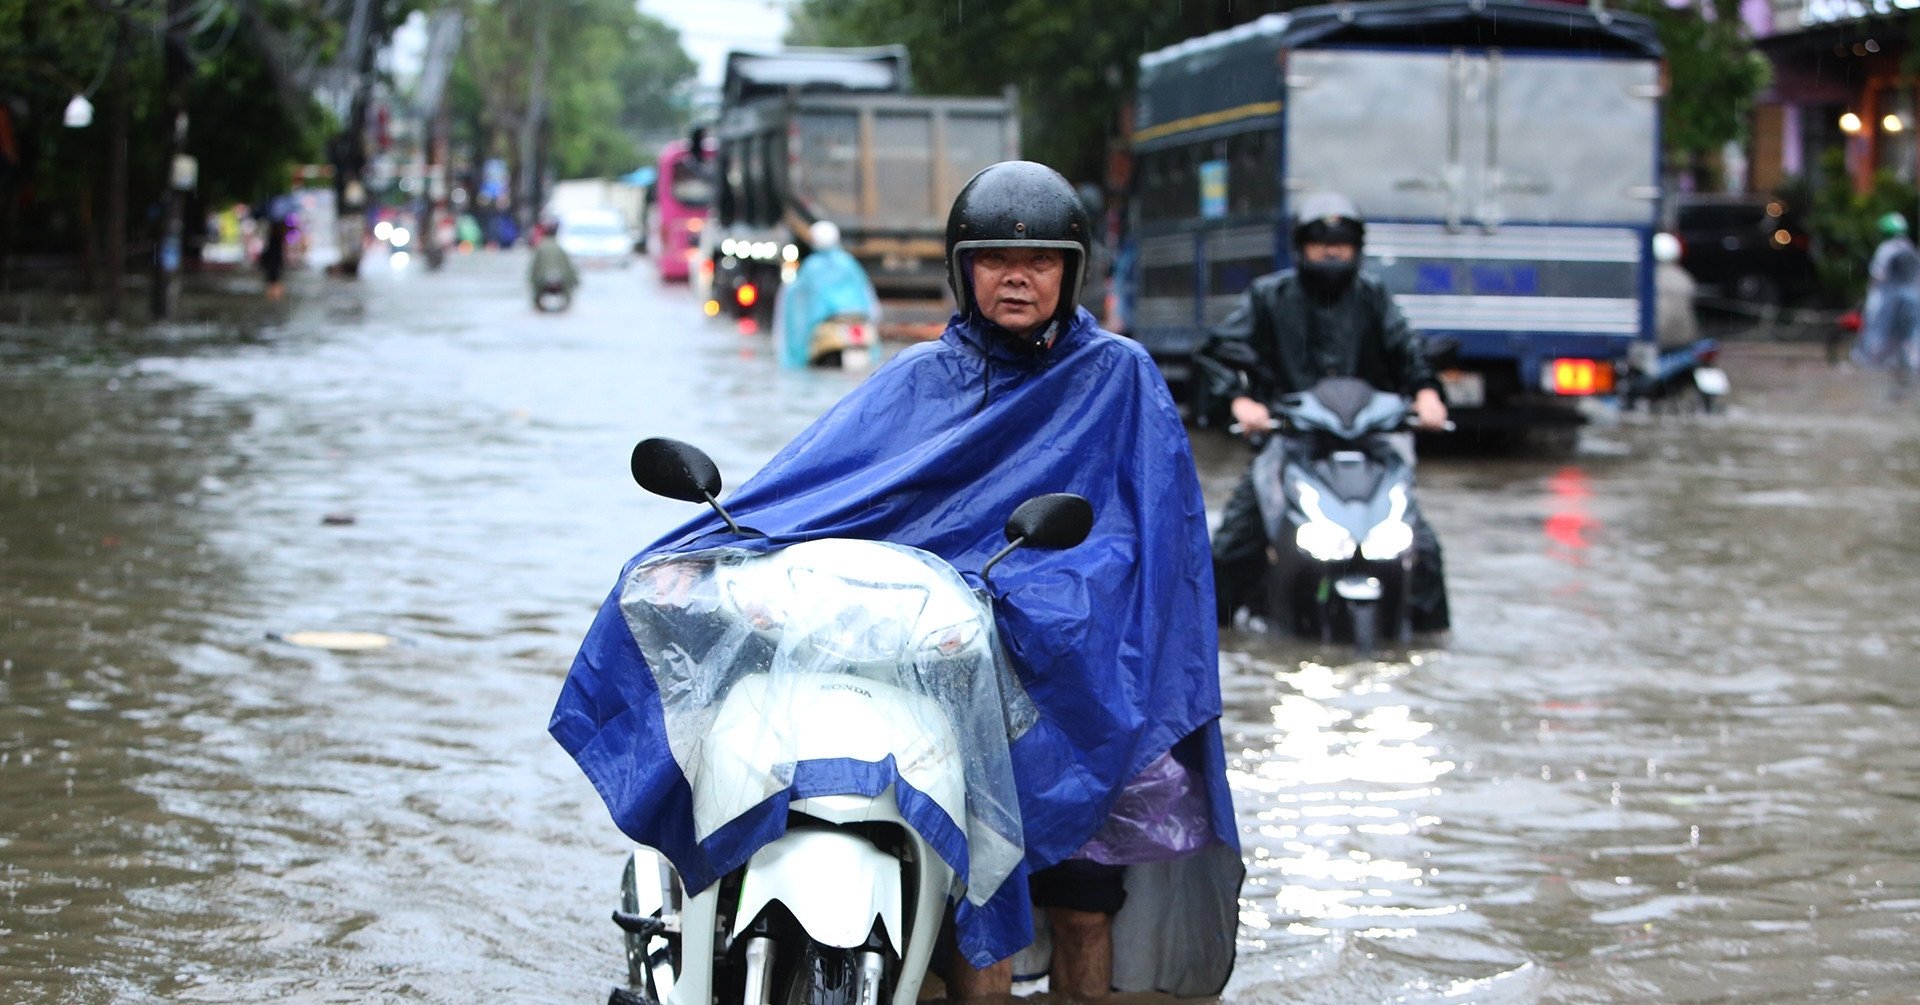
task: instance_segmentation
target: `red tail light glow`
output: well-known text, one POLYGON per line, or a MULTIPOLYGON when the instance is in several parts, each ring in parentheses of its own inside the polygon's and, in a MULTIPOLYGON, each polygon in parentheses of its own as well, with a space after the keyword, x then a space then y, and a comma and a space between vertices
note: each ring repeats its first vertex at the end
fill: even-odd
POLYGON ((1587 396, 1612 393, 1614 386, 1614 373, 1611 366, 1596 360, 1577 358, 1561 358, 1550 361, 1547 372, 1547 390, 1552 393, 1565 396, 1587 396))
POLYGON ((735 292, 736 303, 742 308, 750 308, 757 302, 758 296, 757 288, 751 283, 744 283, 737 288, 735 292))

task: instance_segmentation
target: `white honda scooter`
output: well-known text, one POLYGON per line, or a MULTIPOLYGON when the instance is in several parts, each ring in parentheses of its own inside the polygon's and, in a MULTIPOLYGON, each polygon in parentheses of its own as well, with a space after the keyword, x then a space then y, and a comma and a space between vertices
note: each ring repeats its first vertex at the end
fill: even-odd
MULTIPOLYGON (((915 548, 829 537, 766 552, 731 547, 664 556, 637 563, 622 583, 620 607, 658 683, 672 753, 692 792, 694 834, 701 840, 788 792, 784 830, 716 881, 689 895, 662 853, 639 847, 628 861, 616 923, 625 931, 629 982, 611 993, 610 1004, 727 1005, 909 1005, 917 999, 950 896, 984 904, 1024 855, 1008 744, 1032 709, 1012 679, 996 642, 990 604, 940 558, 915 548), (822 781, 869 769, 891 772, 883 789, 822 781), (958 883, 954 855, 964 855, 969 883, 958 883)), ((635 447, 632 471, 642 487, 661 496, 710 503, 735 532, 745 534, 717 502, 721 477, 707 456, 687 444, 654 438, 635 447)), ((980 575, 1018 547, 1067 548, 1084 540, 1092 526, 1091 505, 1079 497, 1056 493, 1018 506, 1005 528, 1009 544, 985 564, 980 575)))

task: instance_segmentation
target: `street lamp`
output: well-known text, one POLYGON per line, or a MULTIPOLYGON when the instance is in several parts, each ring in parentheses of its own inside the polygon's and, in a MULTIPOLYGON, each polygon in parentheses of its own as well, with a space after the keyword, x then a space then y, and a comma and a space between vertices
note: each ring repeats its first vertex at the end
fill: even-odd
POLYGON ((1848 135, 1856 135, 1862 130, 1863 123, 1860 117, 1855 113, 1850 111, 1841 115, 1838 122, 1840 130, 1848 135))

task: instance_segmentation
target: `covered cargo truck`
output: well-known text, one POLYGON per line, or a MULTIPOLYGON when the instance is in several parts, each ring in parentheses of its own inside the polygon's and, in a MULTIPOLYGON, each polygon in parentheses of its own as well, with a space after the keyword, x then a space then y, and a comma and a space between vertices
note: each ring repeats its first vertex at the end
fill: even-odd
POLYGON ((954 195, 979 169, 1018 156, 1018 120, 1011 97, 945 97, 908 94, 908 60, 903 46, 867 49, 793 49, 772 53, 733 52, 728 56, 722 107, 711 132, 717 141, 717 190, 707 242, 715 266, 715 299, 737 299, 741 283, 758 284, 753 301, 766 304, 782 270, 806 252, 806 233, 814 220, 831 220, 841 229, 843 246, 861 261, 882 294, 937 297, 944 288, 944 225, 954 195))
POLYGON ((1308 192, 1337 191, 1353 199, 1367 218, 1366 269, 1383 278, 1411 323, 1425 335, 1459 345, 1441 373, 1457 418, 1482 424, 1527 425, 1578 421, 1575 401, 1609 394, 1633 347, 1654 341, 1650 241, 1658 211, 1660 51, 1645 19, 1581 6, 1513 0, 1390 0, 1302 9, 1143 55, 1133 138, 1132 252, 1126 327, 1176 374, 1255 276, 1291 265, 1290 208, 1308 192))

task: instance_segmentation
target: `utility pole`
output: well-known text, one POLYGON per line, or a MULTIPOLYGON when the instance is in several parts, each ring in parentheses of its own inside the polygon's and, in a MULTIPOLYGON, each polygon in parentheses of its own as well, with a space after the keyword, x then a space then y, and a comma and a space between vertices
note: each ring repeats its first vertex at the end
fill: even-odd
POLYGON ((169 320, 177 297, 176 279, 182 257, 185 193, 195 183, 192 161, 184 152, 189 120, 188 100, 193 68, 187 50, 189 0, 167 0, 162 36, 165 110, 162 121, 166 133, 163 183, 159 197, 159 213, 155 228, 156 244, 150 287, 150 311, 153 321, 169 320))

